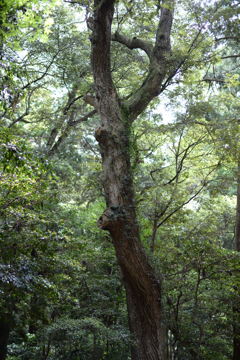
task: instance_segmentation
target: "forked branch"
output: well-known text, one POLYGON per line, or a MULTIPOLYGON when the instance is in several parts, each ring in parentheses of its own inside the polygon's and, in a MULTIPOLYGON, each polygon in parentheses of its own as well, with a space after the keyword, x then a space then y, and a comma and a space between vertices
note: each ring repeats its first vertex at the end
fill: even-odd
MULTIPOLYGON (((158 96, 161 91, 161 86, 165 78, 167 73, 171 49, 170 40, 170 35, 172 26, 173 14, 173 8, 166 7, 166 1, 164 1, 161 8, 161 13, 159 22, 156 34, 156 38, 154 47, 150 55, 150 62, 147 76, 143 82, 141 86, 124 104, 128 111, 132 120, 134 120, 138 115, 142 113, 154 97, 158 96)), ((170 3, 174 4, 174 0, 170 3)))

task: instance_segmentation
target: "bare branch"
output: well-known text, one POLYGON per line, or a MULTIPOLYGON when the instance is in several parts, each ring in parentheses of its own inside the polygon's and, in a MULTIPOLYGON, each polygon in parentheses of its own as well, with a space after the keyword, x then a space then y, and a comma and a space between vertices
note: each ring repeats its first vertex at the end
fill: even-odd
POLYGON ((81 5, 82 6, 86 6, 85 2, 80 0, 75 0, 77 1, 71 0, 62 0, 66 3, 73 4, 81 5))
POLYGON ((240 54, 234 54, 230 55, 221 57, 221 59, 235 58, 239 58, 240 56, 240 54))
POLYGON ((231 36, 225 36, 227 37, 216 38, 215 41, 217 42, 221 41, 230 40, 239 41, 239 37, 231 36))
POLYGON ((223 83, 224 85, 225 81, 226 80, 222 80, 224 79, 213 77, 215 78, 205 77, 200 81, 210 82, 223 83))
POLYGON ((112 41, 114 41, 120 43, 124 45, 130 49, 140 49, 144 51, 148 56, 150 59, 153 48, 153 47, 151 43, 135 37, 131 38, 131 39, 123 35, 118 32, 114 32, 116 33, 112 35, 112 41))
POLYGON ((82 96, 84 95, 80 95, 76 97, 65 107, 65 108, 63 113, 66 114, 69 110, 72 105, 78 100, 84 97, 82 96))

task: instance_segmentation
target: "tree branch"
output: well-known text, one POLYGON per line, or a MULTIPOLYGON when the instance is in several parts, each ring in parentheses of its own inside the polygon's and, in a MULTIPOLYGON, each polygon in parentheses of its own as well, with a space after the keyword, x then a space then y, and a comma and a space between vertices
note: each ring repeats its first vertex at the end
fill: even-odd
MULTIPOLYGON (((94 0, 94 6, 93 31, 91 39, 92 45, 92 52, 91 56, 94 79, 94 81, 96 88, 96 94, 100 99, 100 95, 97 93, 101 93, 101 89, 106 89, 107 88, 111 91, 114 89, 111 72, 110 57, 111 31, 111 26, 113 17, 115 0, 94 0)), ((107 93, 106 96, 110 96, 107 93)))
MULTIPOLYGON (((67 137, 72 127, 73 127, 81 123, 86 121, 95 114, 98 111, 94 110, 74 121, 73 120, 74 115, 74 111, 72 111, 66 126, 64 130, 63 130, 61 134, 56 141, 52 146, 48 152, 48 156, 52 156, 55 154, 59 147, 62 143, 67 137)), ((55 137, 57 136, 54 133, 55 137)))
POLYGON ((144 81, 142 85, 124 104, 130 115, 133 121, 137 116, 143 112, 152 99, 160 94, 161 90, 161 86, 167 72, 171 48, 170 43, 170 34, 172 26, 173 14, 173 10, 163 7, 165 3, 164 1, 161 9, 161 13, 157 31, 155 44, 153 50, 151 51, 150 62, 147 76, 144 81))
POLYGON ((29 93, 26 100, 25 110, 24 113, 14 120, 12 122, 8 127, 10 128, 15 125, 15 124, 19 122, 30 123, 30 121, 24 119, 29 113, 31 105, 31 97, 35 90, 38 89, 38 85, 37 87, 33 88, 29 93))
POLYGON ((233 36, 225 36, 227 37, 216 38, 215 40, 216 42, 220 41, 229 40, 239 41, 239 37, 235 36, 237 37, 233 36))
POLYGON ((63 112, 65 114, 69 111, 70 107, 78 100, 84 97, 82 96, 84 95, 80 95, 78 96, 73 99, 72 100, 72 101, 68 103, 63 112))
POLYGON ((226 82, 224 79, 215 77, 211 78, 212 77, 205 77, 200 81, 208 82, 224 83, 223 84, 226 82))
POLYGON ((57 52, 52 58, 50 62, 47 66, 45 70, 40 77, 37 78, 31 81, 22 87, 21 90, 24 90, 31 86, 33 84, 41 80, 47 75, 48 71, 61 51, 60 48, 57 52))
POLYGON ((150 42, 145 41, 141 39, 135 37, 131 38, 131 39, 123 35, 118 32, 114 32, 116 33, 112 35, 112 41, 114 41, 124 45, 130 49, 140 49, 144 51, 148 56, 150 58, 152 53, 153 47, 150 42))
POLYGON ((170 73, 166 79, 163 83, 161 87, 160 93, 162 93, 169 85, 171 81, 178 73, 183 66, 189 58, 193 50, 195 49, 196 45, 197 44, 199 44, 199 42, 197 43, 197 41, 201 33, 202 29, 203 28, 200 28, 192 42, 185 56, 177 63, 175 67, 170 73))
POLYGON ((240 54, 234 54, 230 55, 221 57, 221 59, 235 58, 239 58, 240 56, 240 54))
POLYGON ((206 185, 206 184, 205 182, 196 193, 190 197, 190 198, 180 205, 166 216, 163 220, 159 222, 157 226, 158 228, 169 219, 169 218, 186 205, 192 200, 197 197, 197 196, 203 189, 206 185))
POLYGON ((86 94, 85 96, 84 94, 83 100, 88 104, 92 106, 96 109, 97 109, 97 101, 96 97, 90 94, 86 94))
POLYGON ((96 110, 92 110, 92 111, 83 116, 76 120, 71 122, 69 125, 72 126, 74 126, 78 124, 86 121, 90 118, 94 116, 92 115, 94 115, 98 112, 96 110))
POLYGON ((190 197, 190 198, 186 200, 186 201, 181 204, 167 215, 163 220, 158 223, 157 227, 159 228, 164 223, 173 215, 178 211, 184 207, 186 205, 200 194, 203 189, 207 186, 210 181, 207 181, 207 177, 214 171, 215 171, 219 164, 217 164, 207 175, 203 181, 202 180, 203 185, 199 188, 197 192, 191 196, 190 197))

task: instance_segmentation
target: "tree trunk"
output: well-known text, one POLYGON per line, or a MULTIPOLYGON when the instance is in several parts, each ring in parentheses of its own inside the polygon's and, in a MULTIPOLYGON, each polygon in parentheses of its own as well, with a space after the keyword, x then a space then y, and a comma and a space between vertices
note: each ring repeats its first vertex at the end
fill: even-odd
POLYGON ((110 232, 116 252, 117 258, 122 271, 127 297, 127 302, 130 328, 135 337, 136 343, 132 351, 132 359, 165 359, 166 344, 163 312, 161 302, 161 290, 160 281, 157 279, 141 245, 139 231, 136 216, 134 200, 133 184, 131 170, 129 148, 129 136, 124 125, 125 122, 114 94, 108 93, 103 103, 109 111, 101 110, 102 125, 96 132, 96 138, 100 146, 103 164, 104 178, 104 186, 106 198, 107 208, 99 220, 99 227, 110 232))
MULTIPOLYGON (((236 323, 233 327, 234 334, 233 339, 233 360, 239 360, 240 358, 240 338, 239 323, 236 323)), ((235 317, 234 321, 237 322, 237 318, 238 320, 240 317, 240 313, 239 309, 235 308, 234 307, 233 312, 235 316, 235 317)))
POLYGON ((10 326, 8 320, 4 318, 1 318, 0 321, 0 360, 5 360, 7 356, 7 347, 10 331, 10 326))
POLYGON ((99 227, 110 232, 116 252, 117 259, 122 271, 124 284, 126 290, 130 329, 134 336, 135 343, 132 348, 132 360, 165 360, 166 345, 164 320, 161 302, 161 290, 160 283, 150 265, 140 242, 139 230, 136 217, 133 186, 130 161, 130 154, 129 121, 120 106, 115 90, 106 84, 107 78, 96 82, 97 86, 97 95, 99 103, 99 113, 101 117, 101 127, 97 129, 95 135, 100 147, 102 158, 104 177, 104 186, 107 208, 99 220, 99 227))
MULTIPOLYGON (((156 36, 156 46, 151 50, 146 52, 151 55, 149 73, 146 80, 140 88, 126 104, 120 101, 112 80, 110 63, 111 31, 115 0, 94 0, 94 8, 93 31, 91 40, 92 44, 92 64, 96 97, 96 107, 101 119, 101 125, 94 134, 99 145, 102 158, 103 174, 103 183, 107 208, 99 219, 98 224, 101 229, 109 231, 111 235, 115 249, 118 262, 121 268, 126 292, 129 321, 129 326, 134 338, 132 349, 132 360, 165 360, 167 355, 167 336, 164 319, 164 314, 162 303, 161 282, 157 277, 146 255, 141 243, 135 208, 132 171, 130 162, 131 144, 130 130, 133 120, 144 110, 151 99, 159 94, 162 81, 166 73, 166 64, 170 49, 170 43, 169 39, 172 21, 172 12, 163 6, 156 36)), ((141 40, 138 45, 144 50, 147 48, 141 40)), ((122 43, 126 42, 126 38, 118 36, 122 43)))
POLYGON ((236 216, 235 234, 235 250, 239 252, 240 252, 240 159, 238 163, 237 178, 237 199, 236 216))
MULTIPOLYGON (((238 286, 235 290, 235 295, 233 309, 233 323, 234 321, 233 328, 233 360, 239 360, 240 358, 240 290, 238 286)), ((235 235, 235 250, 240 253, 240 160, 238 161, 237 182, 237 203, 236 214, 235 235)))

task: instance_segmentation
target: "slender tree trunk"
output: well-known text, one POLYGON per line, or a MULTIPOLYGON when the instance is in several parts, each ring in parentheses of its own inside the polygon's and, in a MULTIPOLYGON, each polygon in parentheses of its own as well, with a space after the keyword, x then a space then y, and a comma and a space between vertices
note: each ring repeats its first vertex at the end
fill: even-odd
POLYGON ((235 235, 235 250, 239 252, 240 252, 240 159, 238 162, 237 183, 237 200, 236 217, 235 235))
MULTIPOLYGON (((233 322, 234 320, 233 329, 233 360, 239 360, 240 358, 240 290, 238 286, 236 289, 236 295, 234 300, 233 311, 233 322)), ((237 202, 236 215, 235 236, 235 250, 239 252, 240 252, 240 159, 238 162, 237 183, 237 202)))
POLYGON ((5 318, 1 318, 0 321, 0 360, 5 360, 7 356, 7 347, 10 331, 10 326, 8 320, 5 318))
POLYGON ((158 219, 156 214, 155 213, 152 227, 152 232, 150 245, 150 249, 153 254, 155 251, 156 239, 158 227, 157 228, 158 223, 158 219))

